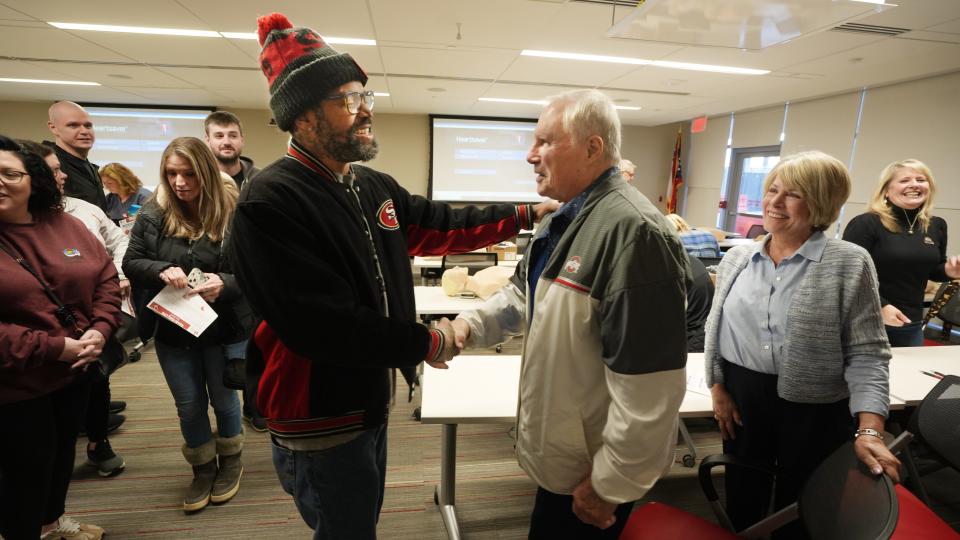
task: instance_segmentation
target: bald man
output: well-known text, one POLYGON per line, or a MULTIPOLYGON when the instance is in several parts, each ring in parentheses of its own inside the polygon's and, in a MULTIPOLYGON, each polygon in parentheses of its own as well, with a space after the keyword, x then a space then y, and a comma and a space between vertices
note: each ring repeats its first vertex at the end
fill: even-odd
POLYGON ((61 101, 52 105, 48 112, 48 127, 55 137, 54 149, 61 164, 63 172, 67 174, 67 179, 64 187, 65 195, 83 200, 95 205, 106 211, 107 204, 102 182, 99 175, 99 168, 90 162, 87 157, 95 141, 95 135, 91 118, 82 106, 70 101, 61 101))

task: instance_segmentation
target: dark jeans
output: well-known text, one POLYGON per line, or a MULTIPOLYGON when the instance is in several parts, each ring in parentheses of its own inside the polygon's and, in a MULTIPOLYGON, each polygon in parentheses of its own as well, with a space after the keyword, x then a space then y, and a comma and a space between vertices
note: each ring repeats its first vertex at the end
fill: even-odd
MULTIPOLYGON (((773 494, 775 511, 796 501, 803 484, 812 471, 837 448, 852 437, 856 425, 849 409, 848 399, 826 404, 812 404, 789 402, 777 396, 778 376, 756 372, 724 361, 724 385, 739 409, 743 425, 735 427, 736 438, 723 443, 724 452, 733 454, 743 459, 772 468, 776 471, 776 488, 773 494)), ((770 507, 773 479, 767 475, 730 467, 725 470, 726 497, 728 512, 735 528, 739 531, 763 518, 770 507)), ((774 538, 806 538, 800 522, 795 522, 775 533, 774 538)))
POLYGON ((89 381, 85 378, 75 384, 38 398, 0 405, 0 416, 3 420, 3 442, 0 446, 0 535, 8 540, 35 539, 39 538, 42 525, 53 522, 64 514, 66 497, 74 465, 76 439, 89 391, 89 381))
POLYGON ((314 540, 375 540, 376 528, 383 501, 386 469, 387 425, 365 431, 358 437, 346 443, 321 451, 293 451, 273 444, 273 462, 283 489, 292 496, 302 518, 314 531, 314 540))
POLYGON ((886 333, 891 347, 918 347, 923 346, 923 325, 922 321, 915 321, 899 327, 889 326, 885 326, 886 333))
POLYGON ((534 508, 531 515, 531 521, 528 539, 533 540, 548 540, 567 538, 575 538, 579 540, 616 540, 620 535, 632 510, 634 502, 620 504, 614 512, 616 520, 612 526, 604 530, 583 522, 572 511, 573 496, 556 494, 538 487, 536 495, 534 508))

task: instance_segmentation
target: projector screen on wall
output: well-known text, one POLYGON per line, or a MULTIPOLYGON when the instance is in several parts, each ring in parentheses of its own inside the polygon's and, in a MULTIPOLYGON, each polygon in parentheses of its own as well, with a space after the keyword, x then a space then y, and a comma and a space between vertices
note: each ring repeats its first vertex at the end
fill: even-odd
POLYGON ((191 136, 203 139, 204 135, 203 121, 213 108, 190 109, 123 107, 109 107, 89 105, 85 107, 93 122, 96 139, 89 156, 91 162, 101 167, 113 162, 118 162, 130 168, 140 179, 147 188, 154 189, 159 181, 160 159, 163 151, 174 137, 191 136))
POLYGON ((536 120, 525 120, 431 115, 431 160, 430 197, 435 200, 449 202, 538 202, 544 199, 536 193, 536 176, 533 171, 533 166, 526 162, 526 156, 533 143, 536 120))

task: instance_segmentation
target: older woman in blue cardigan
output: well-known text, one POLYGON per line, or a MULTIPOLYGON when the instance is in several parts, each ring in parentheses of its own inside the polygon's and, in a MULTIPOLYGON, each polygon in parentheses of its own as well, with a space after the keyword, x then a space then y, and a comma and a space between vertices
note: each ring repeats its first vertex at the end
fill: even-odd
MULTIPOLYGON (((854 445, 857 455, 874 474, 885 473, 898 480, 900 462, 885 447, 881 435, 888 410, 888 363, 891 355, 881 316, 875 269, 868 253, 854 244, 828 237, 824 231, 835 221, 852 188, 849 173, 840 161, 820 152, 806 152, 783 158, 764 180, 763 225, 769 233, 763 242, 730 250, 719 266, 713 307, 706 323, 706 381, 711 388, 714 410, 724 441, 724 452, 773 467, 777 472, 774 499, 776 509, 794 502, 805 479, 824 458, 847 440, 856 437, 854 445)), ((729 470, 725 478, 728 506, 734 526, 739 530, 762 518, 767 512, 774 483, 768 476, 729 470)), ((803 536, 798 524, 779 533, 778 538, 803 536)))

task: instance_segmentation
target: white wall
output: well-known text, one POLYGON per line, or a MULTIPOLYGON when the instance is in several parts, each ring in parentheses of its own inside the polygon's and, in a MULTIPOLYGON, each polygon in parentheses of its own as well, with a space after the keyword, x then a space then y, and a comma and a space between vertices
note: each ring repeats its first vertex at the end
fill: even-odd
MULTIPOLYGON (((859 91, 825 98, 790 104, 780 155, 815 149, 831 154, 852 167, 853 191, 841 217, 841 228, 851 218, 862 212, 877 186, 879 173, 891 161, 915 157, 931 167, 936 181, 935 214, 945 219, 952 233, 948 247, 948 253, 960 253, 960 182, 957 178, 960 162, 955 126, 960 124, 960 72, 867 90, 864 101, 859 136, 855 138, 856 122, 862 95, 859 91)), ((690 154, 686 164, 688 186, 685 217, 693 225, 715 224, 730 120, 728 114, 709 118, 707 131, 692 135, 690 154)), ((778 145, 783 118, 783 105, 734 114, 734 147, 778 145)))
MULTIPOLYGON (((427 115, 386 114, 381 113, 374 116, 374 130, 380 146, 379 156, 367 165, 394 176, 400 184, 413 194, 427 195, 429 168, 429 123, 427 115)), ((675 135, 679 123, 652 128, 629 126, 623 127, 622 155, 637 164, 636 187, 662 208, 669 174, 675 135)), ((262 168, 284 155, 289 136, 268 124, 271 117, 269 110, 250 109, 223 109, 235 113, 244 124, 245 145, 244 154, 262 168)), ((38 140, 53 139, 46 126, 48 103, 32 102, 0 102, 0 117, 3 121, 0 133, 11 137, 38 140)))

